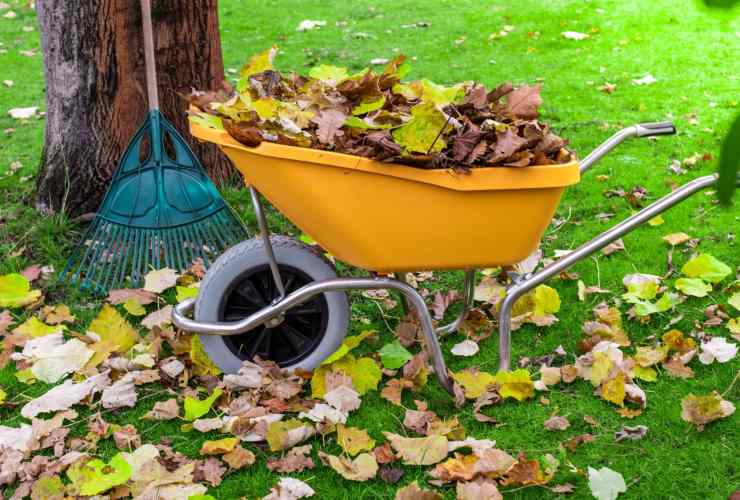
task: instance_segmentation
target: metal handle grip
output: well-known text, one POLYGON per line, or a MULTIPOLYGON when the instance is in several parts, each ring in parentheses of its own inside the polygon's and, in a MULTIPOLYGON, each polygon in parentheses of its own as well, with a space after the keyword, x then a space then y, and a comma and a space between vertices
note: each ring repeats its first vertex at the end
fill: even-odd
POLYGON ((612 150, 627 139, 633 137, 647 137, 661 135, 671 135, 676 133, 676 129, 672 122, 659 122, 651 123, 637 124, 620 130, 614 134, 596 148, 586 157, 580 161, 580 171, 582 175, 585 172, 598 162, 602 158, 612 150))
POLYGON ((676 133, 676 129, 673 123, 668 121, 663 122, 645 123, 635 125, 637 137, 646 137, 662 135, 673 135, 676 133))

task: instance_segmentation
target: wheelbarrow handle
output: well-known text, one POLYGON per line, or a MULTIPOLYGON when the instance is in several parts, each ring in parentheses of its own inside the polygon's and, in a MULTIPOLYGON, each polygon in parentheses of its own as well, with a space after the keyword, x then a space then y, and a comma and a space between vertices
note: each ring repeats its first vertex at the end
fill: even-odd
POLYGON ((633 137, 648 137, 662 135, 672 135, 676 133, 676 128, 672 122, 657 122, 655 123, 644 123, 635 125, 621 129, 597 147, 586 157, 580 161, 580 170, 581 174, 587 171, 612 150, 627 139, 633 137))

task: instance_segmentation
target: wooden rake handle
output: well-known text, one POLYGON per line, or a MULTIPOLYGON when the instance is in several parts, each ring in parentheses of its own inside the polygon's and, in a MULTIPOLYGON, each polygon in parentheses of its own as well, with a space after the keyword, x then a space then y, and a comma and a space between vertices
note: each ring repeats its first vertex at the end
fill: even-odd
POLYGON ((143 27, 144 49, 146 69, 147 92, 150 111, 159 109, 159 104, 157 84, 156 67, 153 34, 153 28, 151 12, 151 0, 141 0, 142 21, 143 27))

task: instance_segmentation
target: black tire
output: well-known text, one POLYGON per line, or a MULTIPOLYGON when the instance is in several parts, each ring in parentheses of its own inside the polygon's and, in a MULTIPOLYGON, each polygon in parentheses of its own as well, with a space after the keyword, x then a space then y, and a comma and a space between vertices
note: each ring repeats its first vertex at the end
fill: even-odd
MULTIPOLYGON (((329 292, 318 296, 311 301, 287 311, 283 323, 269 330, 262 326, 242 335, 230 337, 211 335, 199 335, 205 350, 213 361, 225 373, 236 373, 245 359, 250 359, 256 353, 262 358, 271 357, 283 368, 289 370, 314 370, 325 359, 339 348, 346 334, 349 320, 349 305, 345 292, 329 292)), ((199 321, 235 321, 252 313, 278 295, 271 278, 267 257, 261 238, 253 238, 232 247, 218 258, 209 269, 200 287, 194 318, 199 321)), ((338 277, 335 269, 322 255, 296 240, 281 236, 272 236, 271 241, 288 293, 308 282, 338 277)))

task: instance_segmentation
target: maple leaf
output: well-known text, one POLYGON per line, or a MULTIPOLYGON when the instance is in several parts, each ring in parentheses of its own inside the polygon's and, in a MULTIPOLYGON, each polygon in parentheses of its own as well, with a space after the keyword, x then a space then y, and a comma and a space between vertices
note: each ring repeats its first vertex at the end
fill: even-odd
POLYGON ((88 330, 94 333, 103 341, 110 340, 115 346, 115 352, 126 352, 136 343, 139 337, 136 331, 118 312, 116 309, 105 303, 99 314, 88 327, 88 330))
POLYGON ((494 149, 493 154, 489 160, 489 164, 495 164, 503 161, 511 157, 516 152, 525 145, 527 141, 516 133, 511 127, 507 127, 505 131, 501 132, 497 132, 496 137, 497 139, 494 145, 494 149))
POLYGON ((541 92, 541 85, 538 84, 533 86, 524 85, 514 90, 507 94, 507 101, 504 107, 504 111, 517 118, 530 119, 536 119, 539 115, 538 108, 542 105, 541 92))

